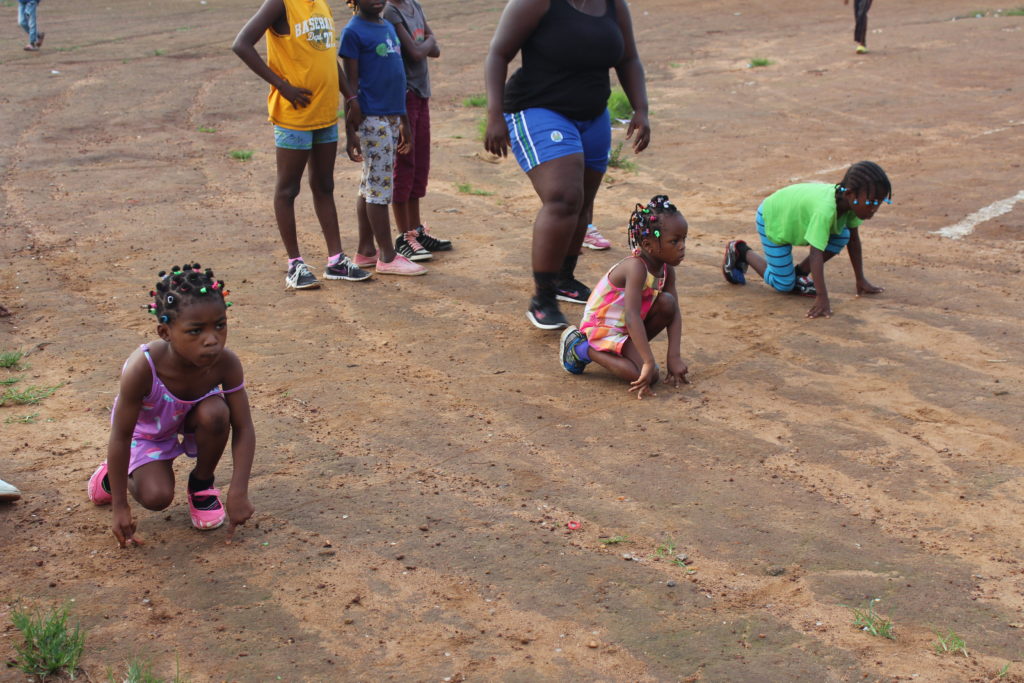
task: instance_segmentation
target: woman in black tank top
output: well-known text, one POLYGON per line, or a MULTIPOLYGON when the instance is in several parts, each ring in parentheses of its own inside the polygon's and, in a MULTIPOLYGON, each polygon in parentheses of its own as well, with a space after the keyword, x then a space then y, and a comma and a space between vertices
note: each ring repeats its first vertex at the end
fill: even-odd
MULTIPOLYGON (((488 123, 483 146, 491 153, 506 157, 511 143, 508 121, 515 121, 524 114, 565 118, 567 125, 576 125, 582 130, 604 117, 610 89, 609 70, 613 68, 635 112, 626 131, 637 153, 649 144, 650 130, 644 72, 637 50, 626 0, 509 0, 498 24, 485 65, 485 76, 488 100, 488 123), (505 84, 509 63, 521 51, 523 65, 505 84)), ((526 316, 542 330, 566 327, 568 322, 558 308, 557 299, 585 304, 590 289, 575 279, 573 273, 604 172, 604 164, 584 160, 584 154, 535 149, 516 151, 543 205, 534 222, 532 258, 536 292, 526 316)), ((519 146, 534 135, 525 123, 514 131, 519 146)))

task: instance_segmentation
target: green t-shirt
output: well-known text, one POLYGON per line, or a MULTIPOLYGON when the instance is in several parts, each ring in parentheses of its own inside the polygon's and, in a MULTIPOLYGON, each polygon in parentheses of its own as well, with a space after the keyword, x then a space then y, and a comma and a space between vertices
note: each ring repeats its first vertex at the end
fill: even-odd
POLYGON ((810 245, 823 251, 828 243, 830 236, 842 233, 845 228, 854 228, 863 223, 850 210, 837 217, 835 185, 820 183, 800 183, 780 189, 764 200, 762 210, 766 235, 771 241, 781 245, 803 246, 810 245))

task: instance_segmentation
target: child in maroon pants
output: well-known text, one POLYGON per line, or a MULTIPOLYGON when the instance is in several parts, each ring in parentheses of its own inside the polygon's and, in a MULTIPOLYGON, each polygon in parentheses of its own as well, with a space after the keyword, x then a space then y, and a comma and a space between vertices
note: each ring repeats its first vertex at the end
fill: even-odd
POLYGON ((430 125, 429 108, 430 86, 427 58, 439 58, 440 49, 433 33, 426 21, 422 8, 417 0, 388 0, 383 17, 393 24, 401 44, 407 82, 406 107, 412 133, 412 149, 407 155, 397 155, 394 177, 393 211, 398 232, 395 247, 396 251, 412 261, 430 260, 434 251, 446 251, 452 248, 451 241, 432 236, 421 221, 419 201, 426 193, 430 162, 430 125))

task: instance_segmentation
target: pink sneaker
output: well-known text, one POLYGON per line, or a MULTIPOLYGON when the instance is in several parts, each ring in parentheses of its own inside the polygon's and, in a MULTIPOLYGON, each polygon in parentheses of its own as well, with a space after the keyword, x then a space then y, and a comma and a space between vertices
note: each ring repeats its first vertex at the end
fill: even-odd
POLYGON ((584 238, 583 245, 591 249, 598 250, 605 250, 611 248, 611 242, 602 236, 595 225, 589 224, 584 238))
POLYGON ((107 474, 108 468, 107 463, 104 461, 96 470, 89 479, 87 489, 90 500, 96 505, 105 505, 110 503, 112 499, 111 494, 103 488, 102 481, 107 474))
POLYGON ((224 508, 220 500, 220 490, 213 488, 208 489, 188 494, 188 500, 191 520, 194 527, 201 530, 209 530, 214 529, 222 525, 226 516, 224 508))
POLYGON ((376 263, 376 269, 378 274, 384 274, 410 276, 426 275, 427 269, 411 261, 406 257, 396 253, 395 257, 389 264, 379 260, 376 263))
POLYGON ((355 254, 352 259, 355 264, 358 268, 365 269, 373 268, 377 265, 378 254, 376 253, 372 256, 364 256, 358 253, 355 254))

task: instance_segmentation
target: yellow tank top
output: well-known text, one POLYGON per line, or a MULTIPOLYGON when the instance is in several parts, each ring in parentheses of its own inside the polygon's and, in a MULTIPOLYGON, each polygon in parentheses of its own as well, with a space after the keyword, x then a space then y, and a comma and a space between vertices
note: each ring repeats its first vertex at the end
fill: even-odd
POLYGON ((337 36, 331 11, 326 0, 283 0, 290 31, 287 35, 278 34, 271 28, 266 31, 268 63, 272 70, 293 85, 311 90, 313 94, 308 105, 297 109, 272 86, 268 98, 269 119, 277 125, 296 130, 314 130, 330 126, 337 122, 340 98, 339 93, 337 58, 337 36))

